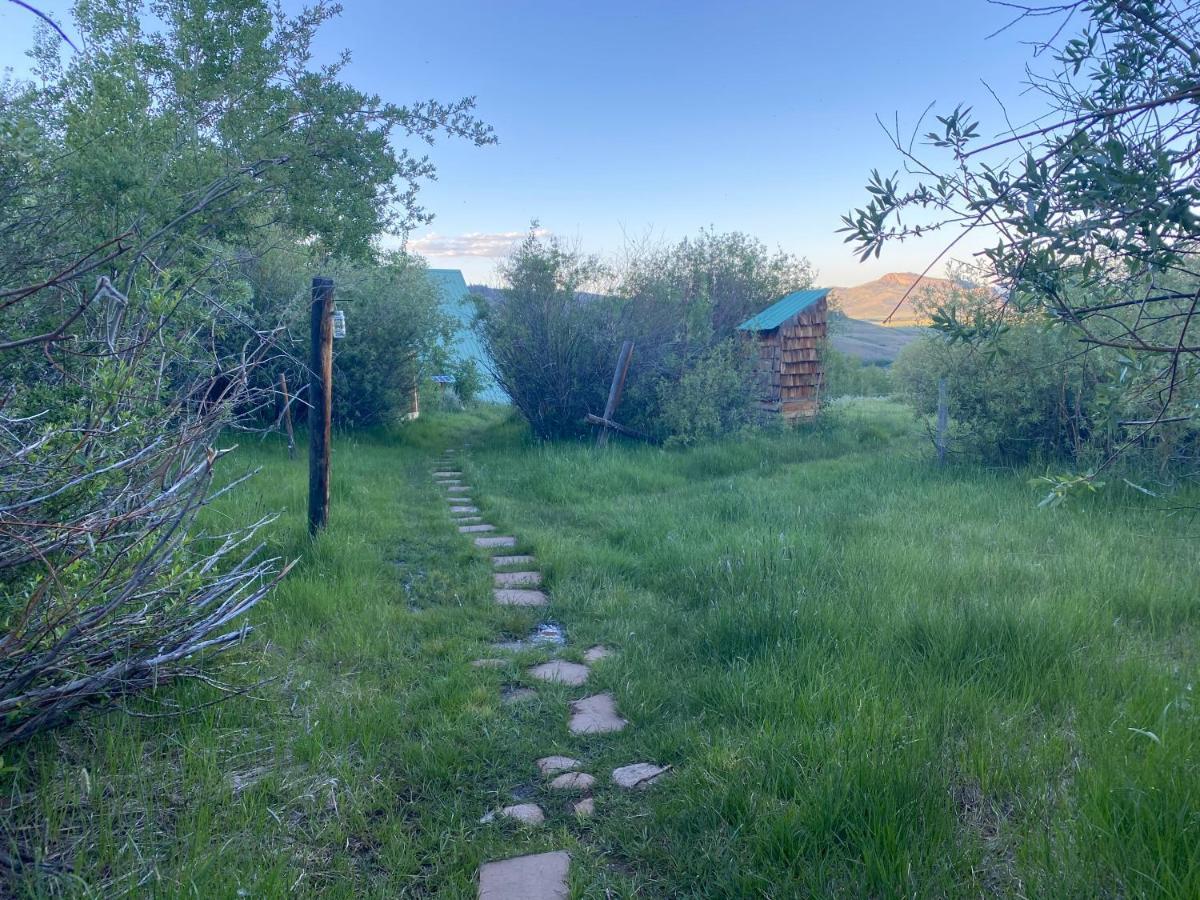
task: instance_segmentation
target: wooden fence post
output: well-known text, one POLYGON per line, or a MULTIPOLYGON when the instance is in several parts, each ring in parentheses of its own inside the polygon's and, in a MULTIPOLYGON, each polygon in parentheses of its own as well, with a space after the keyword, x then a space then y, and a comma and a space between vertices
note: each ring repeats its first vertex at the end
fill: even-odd
POLYGON ((946 377, 941 377, 938 383, 938 399, 936 445, 938 465, 944 465, 947 451, 948 435, 948 385, 946 377))
POLYGON ((332 399, 333 279, 315 276, 312 281, 312 300, 310 312, 310 403, 308 424, 309 432, 309 474, 308 529, 311 536, 327 525, 330 490, 331 404, 332 399))
MULTIPOLYGON (((621 347, 603 417, 606 422, 612 422, 622 393, 633 351, 633 342, 626 340, 621 347)), ((602 447, 608 443, 609 427, 604 425, 597 437, 597 446, 602 447)))

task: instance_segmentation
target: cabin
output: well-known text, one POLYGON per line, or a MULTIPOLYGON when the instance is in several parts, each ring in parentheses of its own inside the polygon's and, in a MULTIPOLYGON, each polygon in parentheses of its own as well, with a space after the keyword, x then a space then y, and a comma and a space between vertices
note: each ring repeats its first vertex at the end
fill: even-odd
POLYGON ((827 333, 828 289, 798 291, 790 293, 736 327, 753 341, 760 380, 759 407, 766 413, 778 415, 788 421, 815 416, 818 412, 820 395, 824 386, 822 351, 827 333))
POLYGON ((438 292, 441 311, 451 318, 455 326, 452 342, 451 352, 461 360, 473 360, 482 378, 483 383, 477 399, 490 403, 505 404, 509 402, 507 396, 491 375, 491 361, 472 325, 476 310, 462 272, 456 269, 427 269, 427 276, 438 292))

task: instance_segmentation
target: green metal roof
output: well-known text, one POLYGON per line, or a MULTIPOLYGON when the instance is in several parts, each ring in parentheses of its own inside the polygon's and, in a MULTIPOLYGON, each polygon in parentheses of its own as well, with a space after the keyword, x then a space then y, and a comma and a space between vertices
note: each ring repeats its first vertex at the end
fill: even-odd
POLYGON ((456 269, 426 269, 427 276, 439 293, 442 311, 455 320, 457 326, 453 340, 453 351, 460 359, 470 359, 475 361, 483 378, 479 399, 488 402, 504 404, 509 402, 508 397, 490 375, 491 362, 473 326, 476 310, 462 272, 456 269))
POLYGON ((784 322, 826 297, 831 289, 800 290, 789 294, 737 326, 738 330, 755 331, 767 331, 777 328, 784 322))

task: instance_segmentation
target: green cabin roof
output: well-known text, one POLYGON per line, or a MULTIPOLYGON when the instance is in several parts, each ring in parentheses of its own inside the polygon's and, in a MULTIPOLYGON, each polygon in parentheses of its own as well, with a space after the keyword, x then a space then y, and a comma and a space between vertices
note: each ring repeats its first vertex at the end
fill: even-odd
POLYGON ((831 289, 813 289, 793 292, 785 296, 739 325, 736 329, 747 331, 768 331, 776 328, 789 319, 825 298, 831 289))
POLYGON ((476 309, 462 271, 455 269, 427 269, 427 276, 438 292, 442 310, 457 323, 453 340, 453 352, 461 359, 474 359, 483 378, 483 385, 478 397, 483 401, 504 404, 509 402, 508 397, 490 375, 491 361, 473 327, 476 309))

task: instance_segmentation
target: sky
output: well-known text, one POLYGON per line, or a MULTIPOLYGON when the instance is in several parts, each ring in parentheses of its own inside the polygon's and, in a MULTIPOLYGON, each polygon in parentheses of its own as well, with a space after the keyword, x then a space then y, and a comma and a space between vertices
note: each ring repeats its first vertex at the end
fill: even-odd
MULTIPOLYGON (((631 240, 674 241, 707 228, 742 231, 813 262, 823 286, 859 284, 891 271, 923 271, 944 243, 930 240, 885 248, 881 258, 860 264, 838 230, 842 213, 867 201, 864 185, 872 168, 891 174, 901 163, 876 117, 910 131, 931 101, 944 114, 963 101, 975 106, 987 135, 1001 132, 1004 118, 985 81, 1019 124, 1042 112, 1035 97, 1022 90, 1031 37, 1044 36, 1046 23, 1025 23, 988 38, 1013 18, 1012 10, 980 0, 796 0, 785 2, 506 0, 421 2, 344 0, 344 12, 319 34, 316 62, 332 60, 344 47, 352 53, 345 77, 358 87, 397 102, 475 96, 479 116, 494 127, 500 143, 480 148, 445 138, 427 150, 440 173, 420 197, 437 219, 412 233, 408 244, 436 267, 461 268, 470 282, 496 283, 495 266, 536 220, 540 227, 589 252, 615 255, 631 240)), ((21 74, 34 29, 29 13, 0 0, 0 65, 21 74)), ((68 3, 45 0, 39 6, 63 22, 68 3)))

